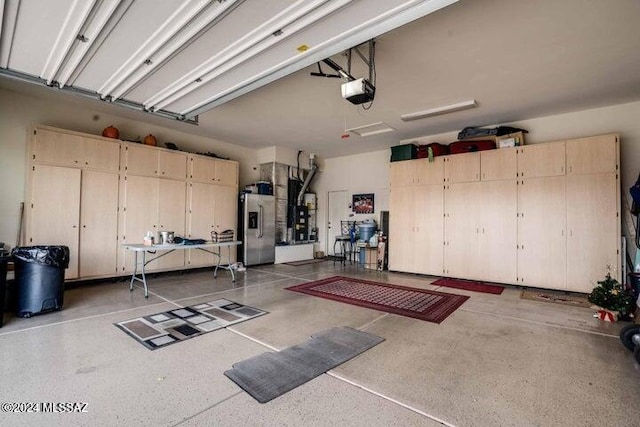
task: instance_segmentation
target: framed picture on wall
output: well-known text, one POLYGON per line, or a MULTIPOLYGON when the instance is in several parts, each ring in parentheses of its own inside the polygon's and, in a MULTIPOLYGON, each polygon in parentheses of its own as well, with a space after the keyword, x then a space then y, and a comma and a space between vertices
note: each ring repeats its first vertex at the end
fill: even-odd
POLYGON ((374 213, 374 193, 368 194, 354 194, 352 197, 352 209, 355 214, 370 214, 374 213))

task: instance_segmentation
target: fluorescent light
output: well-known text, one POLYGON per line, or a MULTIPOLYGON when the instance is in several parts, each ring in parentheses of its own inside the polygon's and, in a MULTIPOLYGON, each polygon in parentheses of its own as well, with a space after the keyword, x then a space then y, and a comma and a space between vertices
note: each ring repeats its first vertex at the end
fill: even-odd
POLYGON ((366 137, 395 131, 398 130, 390 126, 383 122, 377 122, 370 124, 361 126, 348 129, 346 129, 346 133, 347 132, 353 133, 361 137, 366 137))
POLYGON ((19 3, 10 1, 5 4, 5 0, 1 0, 0 5, 2 9, 0 12, 0 32, 2 36, 0 38, 0 68, 8 68, 9 59, 11 51, 16 24, 19 5, 19 3))
POLYGON ((409 121, 450 113, 477 107, 476 99, 462 102, 445 106, 438 107, 423 111, 407 114, 402 115, 401 118, 402 121, 409 121))

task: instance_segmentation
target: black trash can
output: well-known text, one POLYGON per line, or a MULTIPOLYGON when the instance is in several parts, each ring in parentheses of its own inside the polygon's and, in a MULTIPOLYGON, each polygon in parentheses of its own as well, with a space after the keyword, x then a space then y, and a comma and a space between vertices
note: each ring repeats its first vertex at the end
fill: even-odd
POLYGON ((0 249, 0 327, 2 327, 3 323, 5 306, 6 302, 6 284, 7 266, 8 262, 12 260, 12 258, 9 254, 5 252, 0 249))
POLYGON ((30 317, 35 314, 61 309, 63 305, 64 283, 64 274, 69 262, 69 248, 65 246, 31 246, 29 247, 18 247, 13 250, 13 254, 15 265, 15 279, 17 291, 17 306, 16 313, 18 317, 30 317))

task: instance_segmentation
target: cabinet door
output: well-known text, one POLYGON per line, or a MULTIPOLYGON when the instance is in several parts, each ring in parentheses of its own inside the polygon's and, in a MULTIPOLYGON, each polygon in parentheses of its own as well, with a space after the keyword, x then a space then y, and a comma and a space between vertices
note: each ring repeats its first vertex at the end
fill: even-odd
POLYGON ((36 129, 33 150, 33 160, 39 162, 50 163, 63 166, 81 166, 81 159, 83 147, 83 138, 79 136, 43 129, 36 129))
POLYGON ((164 178, 181 179, 186 179, 187 173, 187 154, 185 153, 158 150, 158 160, 159 164, 158 169, 158 175, 164 178))
POLYGON ((426 159, 415 160, 415 168, 414 175, 415 173, 414 183, 420 185, 442 185, 444 181, 444 157, 435 157, 431 163, 426 159))
POLYGON ((81 169, 61 167, 35 165, 32 170, 31 223, 29 241, 30 245, 63 245, 69 247, 70 257, 69 267, 65 272, 65 277, 69 279, 78 278, 79 233, 81 169))
POLYGON ((519 177, 529 178, 551 176, 559 176, 565 174, 565 141, 558 141, 558 142, 530 145, 518 148, 517 163, 519 177))
POLYGON ((481 201, 478 195, 480 182, 445 185, 444 195, 445 204, 444 227, 445 241, 444 250, 444 275, 472 279, 479 278, 482 266, 479 252, 480 248, 480 219, 479 214, 481 201))
POLYGON ((238 184, 238 164, 237 162, 221 160, 215 160, 215 178, 217 184, 236 187, 238 184))
POLYGON ((566 268, 567 262, 566 253, 566 186, 565 177, 553 177, 526 179, 519 181, 518 190, 518 283, 536 287, 554 289, 566 289, 566 268))
MULTIPOLYGON (((158 198, 159 202, 157 206, 158 226, 158 231, 173 231, 176 235, 185 236, 186 212, 186 183, 182 181, 158 179, 158 198)), ((176 251, 165 256, 158 260, 156 268, 165 269, 180 267, 184 267, 185 255, 184 251, 176 251)))
POLYGON ((616 173, 618 164, 618 136, 614 134, 606 135, 570 140, 566 140, 567 174, 616 173))
POLYGON ((112 142, 90 138, 82 138, 83 149, 82 156, 82 166, 85 167, 98 169, 107 171, 118 172, 119 168, 120 152, 120 144, 116 142, 112 142))
POLYGON ((189 163, 190 163, 190 177, 194 182, 209 183, 215 183, 216 161, 207 157, 191 155, 189 163))
MULTIPOLYGON (((190 186, 189 197, 189 225, 188 234, 189 238, 199 238, 207 240, 211 240, 211 232, 215 230, 214 212, 216 189, 216 185, 193 182, 190 186)), ((200 266, 211 265, 212 261, 212 256, 203 251, 192 249, 188 250, 187 261, 190 266, 200 266)))
POLYGON ((455 183, 479 181, 480 179, 480 152, 475 152, 473 153, 467 153, 451 155, 445 157, 445 164, 444 168, 445 178, 445 182, 450 183, 455 183))
POLYGON ((499 180, 515 180, 517 171, 517 167, 516 154, 517 148, 501 148, 503 149, 488 150, 480 152, 481 166, 481 177, 482 181, 499 180))
MULTIPOLYGON (((126 243, 137 244, 142 242, 145 235, 150 230, 157 239, 158 223, 158 178, 128 175, 130 176, 126 176, 123 212, 124 219, 123 224, 123 238, 122 243, 126 243)), ((120 248, 123 263, 118 266, 128 273, 133 272, 134 253, 120 248)), ((154 262, 148 265, 148 272, 157 268, 157 263, 154 262)), ((152 259, 155 255, 147 254, 147 259, 152 259)))
MULTIPOLYGON (((230 229, 234 231, 237 239, 237 219, 238 197, 237 192, 235 187, 232 187, 216 185, 215 194, 214 218, 215 224, 215 231, 220 232, 230 229)), ((231 259, 233 263, 236 258, 236 247, 231 247, 231 259)))
POLYGON ((112 275, 116 273, 117 240, 118 200, 118 174, 88 170, 83 170, 82 175, 80 233, 80 252, 79 267, 80 277, 86 277, 112 275))
POLYGON ((619 219, 617 201, 618 182, 615 173, 586 175, 573 175, 567 177, 567 255, 569 259, 567 270, 567 290, 579 292, 591 292, 599 280, 603 280, 607 272, 607 266, 614 267, 611 273, 613 277, 619 276, 619 219))
POLYGON ((415 272, 414 267, 414 252, 413 245, 415 241, 414 208, 414 191, 413 187, 395 187, 390 190, 389 239, 389 269, 398 271, 415 272))
POLYGON ((481 227, 480 231, 481 241, 480 251, 482 278, 486 280, 503 283, 512 283, 516 280, 517 272, 517 189, 516 180, 511 180, 483 182, 480 187, 481 208, 479 213, 481 217, 481 227))
POLYGON ((139 144, 125 144, 122 151, 123 160, 121 164, 125 165, 125 170, 127 174, 156 177, 158 173, 158 153, 157 149, 139 144))
POLYGON ((444 234, 444 221, 443 217, 444 201, 444 192, 442 183, 437 185, 431 185, 414 187, 415 192, 414 197, 415 202, 414 215, 416 225, 414 237, 414 271, 422 274, 441 275, 444 267, 444 250, 443 246, 444 234))
POLYGON ((415 161, 401 161, 397 162, 390 162, 390 186, 394 187, 412 185, 414 184, 414 180, 416 163, 415 161))

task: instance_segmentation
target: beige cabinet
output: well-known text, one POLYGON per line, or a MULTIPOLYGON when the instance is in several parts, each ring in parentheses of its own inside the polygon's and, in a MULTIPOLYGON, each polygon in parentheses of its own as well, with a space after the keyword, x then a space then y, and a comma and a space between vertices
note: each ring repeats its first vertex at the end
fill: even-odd
POLYGON ((109 276, 117 273, 116 263, 117 257, 118 195, 118 185, 119 179, 117 174, 83 169, 82 174, 80 218, 79 265, 79 277, 86 278, 90 277, 109 276))
POLYGON ((533 178, 519 181, 518 188, 518 243, 517 268, 518 284, 543 288, 558 289, 566 289, 567 256, 566 245, 566 213, 567 205, 565 176, 533 178))
MULTIPOLYGON (((567 205, 567 253, 568 261, 566 286, 568 290, 587 293, 592 291, 597 282, 603 279, 607 273, 609 266, 617 267, 620 256, 620 229, 617 193, 618 181, 615 173, 572 175, 566 177, 567 205)), ((619 277, 620 273, 614 269, 611 273, 613 277, 619 277)))
POLYGON ((81 169, 43 165, 34 165, 31 171, 31 180, 32 190, 29 202, 30 206, 27 235, 28 245, 63 245, 69 247, 70 257, 69 268, 64 272, 67 279, 78 278, 80 205, 81 169))
POLYGON ((119 166, 120 146, 119 142, 113 142, 109 140, 89 137, 48 128, 38 127, 33 132, 32 161, 42 163, 73 167, 98 169, 107 171, 118 172, 119 166))
POLYGON ((619 157, 618 145, 619 137, 615 134, 604 135, 570 140, 566 142, 567 175, 582 174, 614 173, 618 171, 619 157))
POLYGON ((194 182, 214 184, 216 180, 216 161, 212 158, 196 155, 189 155, 189 165, 190 169, 189 174, 190 179, 194 182))
POLYGON ((410 186, 414 184, 415 178, 415 170, 417 162, 415 161, 401 161, 397 162, 391 162, 389 174, 390 174, 390 186, 393 187, 410 186))
POLYGON ((454 183, 471 182, 480 181, 480 152, 469 153, 457 154, 444 157, 444 174, 445 182, 449 184, 454 183))
POLYGON ((64 278, 110 276, 116 274, 117 229, 118 187, 118 175, 113 173, 37 164, 32 167, 29 231, 29 245, 61 245, 68 246, 70 251, 70 262, 64 278))
POLYGON ((215 174, 216 184, 237 187, 238 185, 239 166, 237 162, 234 161, 217 159, 215 162, 216 163, 215 170, 215 174))
POLYGON ((504 180, 515 180, 517 172, 517 165, 516 158, 517 148, 502 148, 504 149, 488 150, 480 152, 481 174, 481 181, 504 180))
POLYGON ((236 161, 218 159, 199 155, 189 155, 189 177, 194 182, 208 183, 222 185, 237 187, 238 183, 239 165, 236 161))
MULTIPOLYGON (((186 181, 171 180, 140 176, 130 175, 120 181, 124 186, 124 195, 122 199, 122 235, 120 243, 141 243, 148 230, 158 239, 158 232, 163 231, 172 231, 177 235, 184 236, 186 216, 186 181)), ((163 256, 158 261, 149 264, 148 271, 173 269, 184 266, 184 251, 178 251, 163 256)), ((119 266, 122 272, 129 273, 133 271, 134 254, 121 248, 119 252, 121 256, 119 266)), ((146 259, 152 259, 154 255, 148 255, 146 259)))
POLYGON ((443 242, 444 238, 444 192, 442 184, 414 187, 414 205, 413 216, 415 223, 415 229, 413 233, 413 239, 408 241, 413 243, 413 267, 412 271, 422 274, 441 275, 443 270, 444 260, 443 242))
MULTIPOLYGON (((211 234, 216 228, 214 217, 216 196, 216 185, 194 182, 189 185, 188 205, 189 203, 188 220, 188 237, 194 239, 199 238, 207 240, 211 240, 211 234)), ((186 263, 192 267, 211 265, 211 255, 199 250, 188 250, 186 256, 186 263)))
MULTIPOLYGON (((188 237, 193 238, 198 238, 210 240, 212 232, 221 232, 227 230, 232 230, 237 234, 237 188, 226 186, 193 182, 189 186, 189 193, 188 202, 189 206, 188 227, 188 237)), ((200 250, 189 250, 187 256, 187 265, 192 266, 199 266, 212 265, 212 255, 200 250)), ((231 250, 231 261, 234 262, 236 258, 236 251, 234 246, 231 250)))
POLYGON ((481 182, 478 195, 480 199, 479 211, 472 214, 479 215, 480 221, 478 233, 480 237, 478 256, 481 260, 477 277, 486 280, 502 283, 512 283, 516 280, 517 272, 517 253, 516 249, 517 239, 517 190, 516 179, 481 182))
MULTIPOLYGON (((414 233, 415 226, 414 193, 413 187, 409 186, 401 186, 399 187, 392 187, 390 191, 390 236, 389 251, 389 268, 392 270, 414 272, 414 258, 415 252, 413 247, 416 237, 414 233)), ((399 163, 408 163, 406 162, 396 162, 399 163)))
POLYGON ((558 141, 549 143, 524 146, 517 149, 517 162, 518 176, 528 178, 565 175, 565 141, 558 141))
POLYGON ((480 235, 481 231, 480 215, 478 215, 481 204, 479 193, 481 182, 470 182, 446 185, 444 191, 444 265, 443 274, 447 276, 466 278, 478 278, 481 267, 480 249, 481 241, 480 235))
POLYGON ((128 175, 135 175, 167 178, 181 180, 185 180, 187 176, 187 153, 166 150, 140 144, 124 143, 121 152, 121 162, 124 172, 128 175))
POLYGON ((435 157, 432 162, 427 159, 414 160, 415 165, 413 169, 414 179, 414 185, 442 185, 444 181, 444 157, 435 157))
POLYGON ((587 293, 603 278, 610 266, 613 276, 620 280, 620 237, 619 148, 618 134, 593 137, 441 157, 442 163, 419 160, 392 163, 390 167, 391 178, 390 209, 390 268, 394 270, 456 277, 587 293), (441 176, 445 179, 440 192, 435 184, 441 176), (440 274, 433 268, 440 263, 442 267, 440 274), (437 251, 441 240, 442 252, 437 251))

